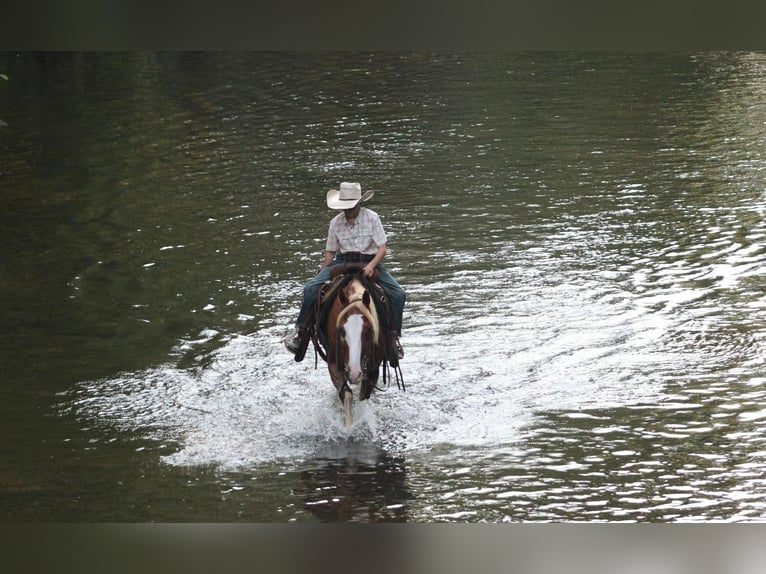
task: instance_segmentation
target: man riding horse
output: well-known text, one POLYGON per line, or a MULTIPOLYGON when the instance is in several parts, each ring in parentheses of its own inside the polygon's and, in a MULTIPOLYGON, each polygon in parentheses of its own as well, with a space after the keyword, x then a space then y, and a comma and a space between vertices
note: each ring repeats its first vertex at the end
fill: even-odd
POLYGON ((320 289, 331 277, 332 265, 343 263, 363 263, 361 274, 370 279, 377 269, 378 281, 391 307, 394 324, 390 326, 387 343, 393 352, 389 357, 389 361, 394 368, 403 357, 403 350, 399 341, 401 333, 403 309, 406 297, 405 291, 392 275, 380 263, 387 251, 386 244, 387 238, 378 214, 360 204, 370 199, 375 193, 368 190, 363 195, 359 183, 342 182, 339 190, 331 189, 327 194, 327 207, 342 211, 330 221, 323 262, 317 275, 304 285, 301 308, 293 332, 285 338, 284 343, 288 350, 295 354, 295 361, 302 361, 315 327, 315 308, 320 289))

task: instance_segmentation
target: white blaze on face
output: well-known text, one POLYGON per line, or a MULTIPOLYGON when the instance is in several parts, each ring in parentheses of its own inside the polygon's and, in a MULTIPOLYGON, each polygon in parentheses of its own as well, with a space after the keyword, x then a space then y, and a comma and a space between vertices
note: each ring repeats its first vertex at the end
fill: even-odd
POLYGON ((346 343, 348 347, 348 359, 347 370, 349 382, 353 384, 357 384, 361 382, 362 376, 361 362, 362 352, 362 340, 363 318, 360 314, 350 314, 347 319, 344 326, 346 343))

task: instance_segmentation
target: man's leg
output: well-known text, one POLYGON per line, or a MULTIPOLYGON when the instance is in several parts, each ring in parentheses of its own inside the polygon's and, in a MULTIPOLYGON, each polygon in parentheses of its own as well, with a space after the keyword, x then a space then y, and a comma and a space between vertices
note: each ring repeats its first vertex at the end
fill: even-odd
POLYGON ((403 310, 406 299, 406 292, 391 274, 388 270, 379 265, 377 268, 380 278, 379 283, 384 290, 389 299, 392 309, 395 323, 394 327, 398 335, 401 336, 403 310))
POLYGON ((300 362, 303 358, 310 339, 313 327, 314 318, 313 314, 316 301, 319 291, 323 283, 330 279, 330 271, 329 267, 325 267, 313 278, 305 284, 303 291, 303 297, 300 311, 295 326, 294 331, 284 339, 285 347, 291 352, 295 354, 295 361, 300 362))
POLYGON ((389 344, 395 356, 390 359, 392 366, 396 367, 399 359, 403 358, 404 352, 398 338, 401 334, 402 324, 403 310, 406 299, 406 294, 404 290, 392 275, 383 267, 379 265, 377 269, 379 273, 379 283, 385 292, 392 309, 394 323, 393 328, 389 334, 389 344))

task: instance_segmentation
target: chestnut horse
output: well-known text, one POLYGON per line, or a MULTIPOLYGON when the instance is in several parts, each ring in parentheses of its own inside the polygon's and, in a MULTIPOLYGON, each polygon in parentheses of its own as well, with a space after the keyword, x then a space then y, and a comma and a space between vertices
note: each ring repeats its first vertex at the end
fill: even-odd
POLYGON ((324 331, 327 343, 327 360, 329 372, 343 405, 345 420, 347 428, 351 426, 353 419, 353 399, 352 388, 359 388, 360 401, 368 399, 377 383, 381 364, 386 356, 384 325, 370 291, 359 277, 355 276, 344 285, 338 288, 337 295, 327 315, 324 325, 324 331))

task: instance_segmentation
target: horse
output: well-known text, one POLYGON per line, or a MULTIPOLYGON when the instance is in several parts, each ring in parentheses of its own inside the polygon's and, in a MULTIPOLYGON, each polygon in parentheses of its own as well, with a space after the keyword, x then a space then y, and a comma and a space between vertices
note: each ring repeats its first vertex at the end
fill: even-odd
POLYGON ((376 387, 379 377, 380 367, 386 357, 385 317, 381 317, 372 293, 372 285, 358 274, 346 277, 347 281, 337 288, 337 295, 332 303, 322 324, 326 342, 326 359, 330 376, 343 406, 346 426, 349 429, 353 421, 353 387, 358 388, 360 400, 367 400, 376 387))

